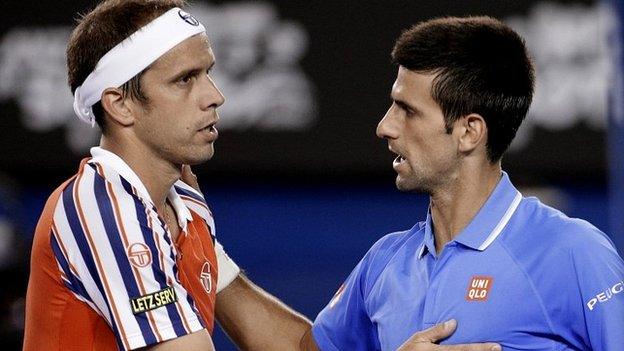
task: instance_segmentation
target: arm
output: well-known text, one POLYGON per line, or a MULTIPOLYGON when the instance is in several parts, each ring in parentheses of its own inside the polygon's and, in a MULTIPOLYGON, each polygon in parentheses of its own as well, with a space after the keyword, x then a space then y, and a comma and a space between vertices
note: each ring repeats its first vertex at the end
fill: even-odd
POLYGON ((611 241, 600 231, 592 238, 588 238, 582 247, 575 247, 571 254, 576 274, 577 287, 580 294, 580 299, 572 301, 576 304, 570 307, 571 312, 576 310, 580 318, 584 318, 584 325, 580 326, 582 333, 587 329, 588 337, 586 344, 594 350, 605 350, 620 349, 624 343, 624 333, 621 328, 624 324, 624 262, 618 254, 611 241), (581 306, 583 311, 578 311, 581 306))
MULTIPOLYGON (((216 315, 222 327, 237 345, 243 350, 287 350, 318 351, 319 349, 312 335, 311 323, 307 319, 255 285, 241 274, 218 295, 216 315)), ((456 330, 457 323, 454 319, 416 333, 400 347, 397 351, 501 351, 499 344, 492 343, 445 345, 438 345, 437 342, 448 337, 456 330)))
MULTIPOLYGON (((241 350, 287 350, 318 351, 319 347, 312 334, 312 326, 309 320, 254 284, 242 274, 238 274, 232 282, 228 277, 225 287, 218 290, 216 308, 216 318, 222 327, 241 350)), ((496 344, 437 345, 436 342, 450 336, 456 329, 456 321, 451 321, 416 333, 400 347, 399 351, 499 351, 501 347, 496 344)), ((238 272, 238 268, 227 256, 219 244, 217 250, 221 274, 222 266, 229 267, 225 275, 229 277, 231 272, 238 272)), ((199 187, 196 177, 188 166, 183 166, 182 180, 198 191, 199 187)))
POLYGON ((243 350, 318 350, 312 338, 311 331, 311 322, 303 316, 293 310, 254 284, 242 274, 217 295, 216 316, 221 326, 237 345, 243 350))
MULTIPOLYGON (((220 325, 235 343, 244 350, 318 350, 312 338, 310 321, 287 306, 254 284, 241 273, 235 262, 230 259, 219 243, 215 240, 215 251, 218 262, 219 273, 216 304, 216 318, 220 325)), ((188 165, 184 165, 182 169, 181 180, 201 194, 197 178, 188 165)))
POLYGON ((195 351, 214 351, 215 349, 209 334, 206 329, 202 329, 202 330, 154 345, 154 346, 140 349, 147 351, 176 351, 180 350, 195 351))

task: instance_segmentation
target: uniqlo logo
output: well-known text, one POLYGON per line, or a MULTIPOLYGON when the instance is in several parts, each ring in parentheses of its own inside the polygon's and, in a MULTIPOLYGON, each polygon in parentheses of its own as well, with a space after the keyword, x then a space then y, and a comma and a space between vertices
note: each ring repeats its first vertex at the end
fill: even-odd
POLYGON ((493 278, 488 276, 473 276, 468 287, 466 298, 467 301, 486 301, 490 290, 492 286, 493 282, 493 278))

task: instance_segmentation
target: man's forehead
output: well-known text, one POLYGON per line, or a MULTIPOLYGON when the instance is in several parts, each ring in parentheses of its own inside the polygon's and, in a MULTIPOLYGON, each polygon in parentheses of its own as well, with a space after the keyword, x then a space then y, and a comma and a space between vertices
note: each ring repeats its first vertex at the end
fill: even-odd
POLYGON ((201 33, 186 39, 168 51, 155 61, 151 68, 162 68, 173 65, 179 65, 184 63, 191 64, 194 62, 207 61, 214 61, 214 55, 213 55, 209 40, 205 33, 201 33))
POLYGON ((407 100, 412 99, 417 96, 423 94, 430 95, 431 86, 437 74, 431 73, 432 74, 427 73, 412 71, 400 65, 398 72, 397 77, 392 87, 391 96, 396 99, 407 100))

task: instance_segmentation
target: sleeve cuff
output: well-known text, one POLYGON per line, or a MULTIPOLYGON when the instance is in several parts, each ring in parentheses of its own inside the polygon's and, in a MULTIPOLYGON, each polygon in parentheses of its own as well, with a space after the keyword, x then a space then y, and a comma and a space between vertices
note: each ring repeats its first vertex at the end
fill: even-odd
POLYGON ((217 257, 218 273, 217 289, 216 292, 218 293, 228 286, 238 275, 240 273, 240 269, 236 263, 230 258, 224 250, 223 246, 215 239, 215 252, 217 257))

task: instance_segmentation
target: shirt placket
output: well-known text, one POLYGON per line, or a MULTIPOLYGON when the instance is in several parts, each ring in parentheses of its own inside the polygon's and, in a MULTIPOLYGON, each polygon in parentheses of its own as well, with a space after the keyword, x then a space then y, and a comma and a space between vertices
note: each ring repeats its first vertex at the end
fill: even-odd
POLYGON ((430 252, 427 258, 434 261, 429 272, 429 282, 424 304, 423 319, 423 325, 425 328, 433 325, 439 322, 438 315, 436 307, 439 302, 440 298, 444 293, 445 283, 444 278, 445 274, 443 274, 451 259, 452 254, 455 249, 455 243, 452 242, 447 244, 436 259, 430 252))

